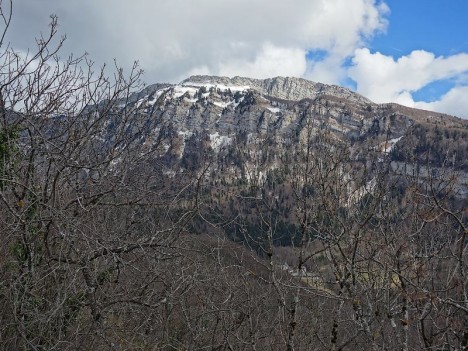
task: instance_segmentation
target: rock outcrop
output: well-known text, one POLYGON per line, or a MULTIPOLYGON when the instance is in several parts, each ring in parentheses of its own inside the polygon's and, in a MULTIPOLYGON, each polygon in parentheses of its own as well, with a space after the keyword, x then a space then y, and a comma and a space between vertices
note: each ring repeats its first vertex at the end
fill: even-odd
POLYGON ((193 83, 200 85, 204 84, 229 86, 248 87, 261 93, 267 95, 281 99, 297 101, 304 99, 313 99, 322 95, 327 95, 359 102, 364 103, 371 103, 371 101, 360 95, 355 93, 348 89, 334 85, 328 85, 320 83, 316 83, 302 78, 284 77, 279 77, 264 79, 258 79, 246 78, 237 76, 232 78, 227 77, 205 76, 193 76, 181 82, 181 85, 185 85, 189 86, 193 83))

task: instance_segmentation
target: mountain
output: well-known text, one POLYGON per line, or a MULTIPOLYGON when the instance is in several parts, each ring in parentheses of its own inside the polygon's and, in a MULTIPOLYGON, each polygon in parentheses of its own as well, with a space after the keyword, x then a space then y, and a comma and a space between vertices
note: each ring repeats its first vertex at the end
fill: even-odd
POLYGON ((262 80, 249 78, 239 77, 230 78, 226 77, 202 76, 193 76, 181 82, 181 85, 188 86, 192 85, 197 86, 210 85, 223 87, 232 87, 230 86, 255 90, 264 95, 286 100, 298 101, 304 99, 313 99, 321 95, 327 95, 339 97, 364 103, 369 103, 371 101, 347 89, 339 86, 317 83, 300 78, 282 77, 271 78, 262 80))
MULTIPOLYGON (((23 95, 37 102, 17 111, 12 108, 0 108, 0 232, 4 243, 0 247, 0 348, 50 350, 181 350, 209 348, 219 350, 390 350, 467 349, 468 186, 468 122, 451 116, 389 104, 376 104, 345 88, 293 78, 256 79, 195 76, 176 84, 154 84, 130 95, 126 80, 114 86, 107 80, 71 105, 66 96, 76 94, 75 80, 60 90, 46 82, 43 90, 30 87, 23 95)), ((5 90, 17 95, 14 85, 5 90)))
MULTIPOLYGON (((123 108, 144 116, 145 126, 138 126, 142 147, 148 152, 155 152, 152 168, 163 176, 175 180, 190 177, 201 171, 206 172, 207 196, 211 202, 220 192, 229 193, 248 192, 255 183, 278 202, 278 215, 284 226, 293 225, 289 235, 278 234, 279 243, 291 243, 291 233, 297 232, 298 218, 294 212, 294 178, 309 169, 307 163, 324 159, 328 163, 335 164, 334 176, 347 180, 340 190, 346 195, 337 200, 341 206, 356 207, 366 195, 373 195, 375 182, 386 172, 381 186, 389 188, 392 183, 399 193, 401 202, 411 184, 431 182, 438 176, 453 174, 452 202, 459 209, 467 205, 468 156, 468 121, 439 113, 409 108, 396 104, 377 104, 346 88, 318 83, 298 78, 279 77, 263 80, 239 77, 192 76, 177 84, 152 84, 114 108, 117 116, 123 108)), ((236 212, 247 211, 246 205, 233 195, 226 195, 223 200, 211 204, 217 211, 206 210, 211 217, 228 218, 236 212)), ((228 232, 229 237, 238 237, 239 226, 221 230, 228 232)), ((209 230, 204 223, 197 231, 209 230)), ((130 124, 129 129, 138 127, 130 124)))
POLYGON ((376 148, 391 156, 393 161, 407 161, 411 158, 422 161, 421 157, 429 157, 432 165, 440 167, 448 159, 461 170, 468 171, 468 122, 455 117, 429 111, 414 109, 395 104, 376 104, 360 95, 342 87, 311 82, 304 79, 278 77, 264 80, 236 77, 193 76, 176 85, 166 84, 151 85, 131 97, 131 105, 146 115, 149 120, 157 121, 157 127, 142 137, 148 145, 154 145, 154 135, 159 135, 165 152, 182 160, 190 150, 186 150, 187 143, 203 140, 203 147, 216 153, 233 147, 234 140, 244 139, 249 142, 268 139, 280 151, 287 145, 304 139, 310 122, 332 133, 336 138, 357 148, 376 148), (165 136, 159 134, 162 129, 165 136))

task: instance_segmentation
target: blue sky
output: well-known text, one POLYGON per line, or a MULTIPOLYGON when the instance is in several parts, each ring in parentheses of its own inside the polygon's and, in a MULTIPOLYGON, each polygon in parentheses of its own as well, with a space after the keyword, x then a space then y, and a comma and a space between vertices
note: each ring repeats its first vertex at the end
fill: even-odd
POLYGON ((145 80, 148 84, 156 82, 177 82, 193 74, 204 74, 264 78, 276 76, 295 76, 325 83, 345 85, 378 103, 395 102, 414 107, 428 109, 468 118, 468 0, 239 0, 235 1, 221 0, 100 0, 65 1, 61 0, 21 0, 14 3, 14 19, 8 38, 16 49, 25 52, 34 45, 34 35, 47 29, 48 16, 52 13, 59 15, 60 34, 68 34, 62 54, 88 52, 91 58, 99 64, 115 60, 127 70, 136 59, 145 71, 145 80))
MULTIPOLYGON (((388 23, 385 31, 376 35, 366 46, 372 54, 378 52, 386 56, 391 57, 397 62, 402 58, 408 57, 416 50, 422 50, 435 56, 434 64, 423 65, 422 70, 429 72, 435 68, 435 60, 447 59, 446 66, 450 65, 449 58, 458 58, 459 68, 443 74, 437 74, 416 86, 405 91, 398 97, 399 92, 395 91, 393 100, 406 105, 445 112, 468 118, 468 81, 467 76, 468 54, 468 1, 462 0, 413 0, 409 1, 387 0, 385 2, 390 10, 386 16, 388 23)), ((361 89, 362 94, 370 95, 361 89)), ((353 88, 357 88, 355 80, 353 88)), ((370 96, 375 100, 377 96, 370 96)), ((412 71, 416 70, 416 64, 412 71)), ((404 69, 400 73, 404 75, 404 69)))
MULTIPOLYGON (((468 52, 468 0, 414 0, 410 1, 392 0, 386 0, 391 12, 388 16, 389 22, 386 33, 376 36, 369 44, 369 49, 391 56, 395 59, 408 54, 415 49, 419 49, 434 53, 438 56, 446 56, 468 52)), ((444 94, 457 85, 457 77, 434 81, 413 93, 413 98, 417 101, 425 101, 432 102, 437 100, 444 94)))
POLYGON ((396 57, 410 53, 413 49, 420 49, 432 52, 438 55, 450 55, 462 52, 468 52, 468 0, 385 0, 391 11, 388 16, 389 24, 385 34, 376 36, 369 45, 372 50, 396 57))

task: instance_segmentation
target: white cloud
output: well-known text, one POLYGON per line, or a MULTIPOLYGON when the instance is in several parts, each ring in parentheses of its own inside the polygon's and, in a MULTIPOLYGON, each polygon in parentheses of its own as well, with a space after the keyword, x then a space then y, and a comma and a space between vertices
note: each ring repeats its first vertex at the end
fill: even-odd
POLYGON ((34 44, 34 36, 47 29, 48 14, 55 13, 59 16, 60 32, 69 36, 62 55, 72 52, 78 55, 86 51, 99 63, 110 62, 115 58, 124 67, 129 67, 137 59, 146 73, 145 79, 148 83, 168 81, 177 82, 192 74, 240 75, 261 78, 277 76, 299 76, 320 82, 338 84, 350 77, 356 81, 358 92, 377 102, 397 102, 410 106, 432 109, 462 116, 467 116, 468 54, 460 54, 447 57, 437 57, 429 52, 418 50, 397 59, 378 53, 372 53, 364 46, 376 33, 385 31, 389 9, 382 0, 295 0, 285 1, 251 0, 226 1, 214 0, 135 0, 131 2, 124 0, 83 0, 78 2, 58 0, 22 0, 15 3, 13 21, 8 37, 16 48, 25 51, 34 44), (431 102, 414 101, 412 94, 432 82, 451 78, 456 86, 437 101, 431 102), (320 52, 323 59, 307 58, 307 52, 320 52), (353 67, 348 70, 343 64, 347 58, 352 58, 353 67))
POLYGON ((345 79, 346 75, 346 70, 343 66, 343 58, 338 55, 332 55, 327 57, 320 61, 314 61, 308 62, 308 67, 306 72, 304 76, 308 79, 318 82, 329 84, 338 84, 345 79))
POLYGON ((253 61, 245 61, 241 59, 229 60, 220 64, 219 69, 216 74, 228 76, 232 76, 236 75, 250 77, 263 78, 267 78, 281 75, 286 76, 295 76, 299 77, 303 75, 306 69, 307 64, 306 59, 306 52, 299 48, 283 48, 274 46, 270 43, 265 43, 261 48, 253 61))
POLYGON ((419 101, 414 103, 415 107, 428 110, 435 111, 452 115, 467 119, 468 119, 468 86, 458 86, 453 88, 438 100, 433 102, 425 102, 419 101))
POLYGON ((382 103, 387 102, 395 102, 412 107, 417 107, 436 110, 441 112, 452 113, 456 110, 456 115, 468 117, 467 113, 460 107, 467 99, 467 87, 463 87, 462 77, 468 73, 468 54, 462 53, 446 57, 437 57, 432 53, 420 50, 416 50, 396 60, 392 57, 378 53, 371 53, 368 48, 356 49, 355 55, 352 60, 353 65, 348 72, 350 77, 356 81, 358 92, 376 102, 382 103), (461 85, 452 89, 438 101, 430 103, 414 101, 412 94, 432 82, 455 78, 459 80, 461 85))
POLYGON ((11 36, 15 43, 27 43, 24 37, 36 35, 38 28, 45 28, 44 23, 48 13, 54 12, 58 14, 62 32, 67 33, 69 39, 66 48, 78 54, 86 51, 99 62, 110 62, 114 57, 127 68, 137 58, 147 73, 146 81, 175 81, 193 72, 235 75, 249 75, 255 77, 282 75, 306 76, 311 79, 337 83, 341 75, 331 68, 330 60, 307 68, 305 55, 310 50, 325 50, 338 66, 376 32, 385 29, 388 8, 377 0, 297 0, 285 1, 251 0, 226 1, 214 0, 135 0, 131 2, 124 0, 115 0, 68 2, 60 0, 43 0, 39 7, 36 0, 23 0, 15 4, 17 14, 11 36))
POLYGON ((205 65, 194 68, 180 78, 184 78, 188 75, 200 75, 239 76, 262 78, 268 78, 276 76, 295 76, 299 77, 303 75, 306 69, 307 64, 306 57, 306 52, 298 48, 285 48, 277 47, 268 42, 262 45, 256 56, 249 60, 238 57, 215 63, 210 67, 205 65))

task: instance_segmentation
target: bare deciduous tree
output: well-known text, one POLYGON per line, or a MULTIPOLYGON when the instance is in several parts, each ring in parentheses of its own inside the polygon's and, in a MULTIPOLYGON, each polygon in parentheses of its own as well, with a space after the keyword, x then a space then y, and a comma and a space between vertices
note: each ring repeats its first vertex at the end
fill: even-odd
POLYGON ((137 105, 128 103, 133 91, 141 86, 140 71, 136 64, 127 76, 117 67, 112 77, 106 77, 104 68, 96 70, 86 56, 61 59, 58 55, 64 39, 57 40, 57 17, 52 17, 48 35, 38 38, 36 51, 25 54, 16 51, 3 41, 11 19, 11 4, 0 4, 6 29, 2 34, 0 61, 0 228, 2 235, 0 302, 0 341, 2 349, 95 349, 101 345, 116 349, 116 339, 133 346, 135 340, 128 340, 130 328, 141 328, 150 315, 144 314, 140 319, 138 310, 154 310, 188 283, 185 277, 168 277, 168 260, 176 266, 187 245, 179 238, 186 224, 197 210, 186 201, 180 206, 179 199, 184 201, 184 192, 195 191, 200 177, 182 184, 179 193, 162 187, 154 162, 154 154, 159 146, 157 142, 149 148, 142 145, 139 137, 143 129, 154 128, 141 114, 137 105), (178 211, 179 216, 171 217, 171 211, 178 211))

